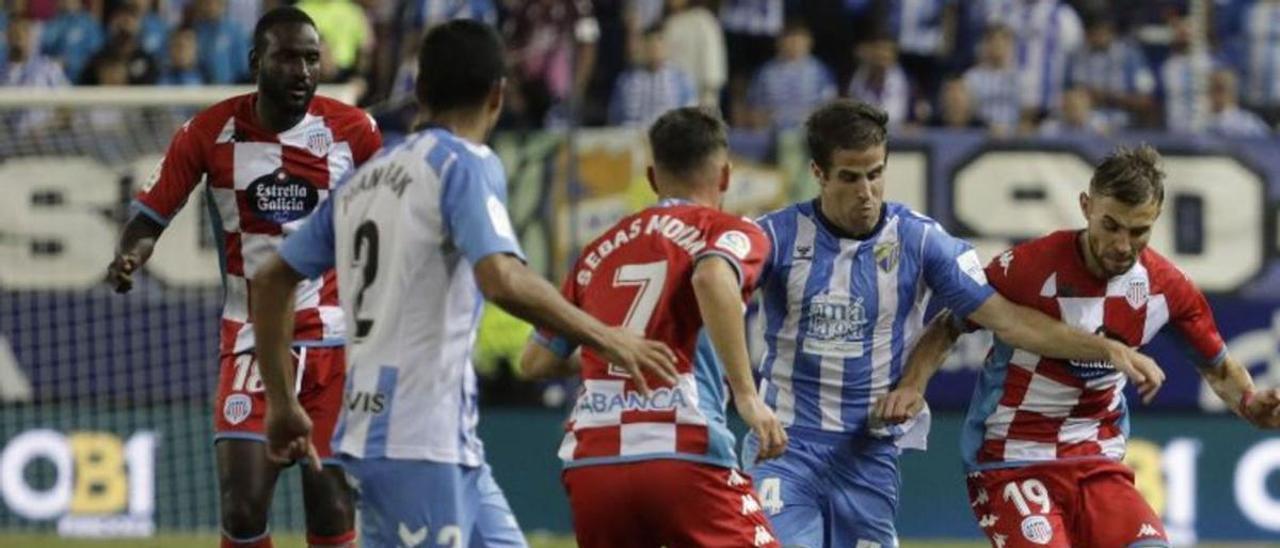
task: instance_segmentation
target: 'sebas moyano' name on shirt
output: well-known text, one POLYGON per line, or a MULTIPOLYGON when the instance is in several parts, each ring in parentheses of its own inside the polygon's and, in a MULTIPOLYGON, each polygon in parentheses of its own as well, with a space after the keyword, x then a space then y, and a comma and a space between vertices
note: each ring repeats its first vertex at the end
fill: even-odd
POLYGON ((677 246, 692 256, 706 248, 706 243, 703 233, 698 227, 685 224, 683 220, 669 215, 656 215, 647 219, 641 218, 634 219, 628 226, 619 229, 608 237, 603 239, 586 253, 582 263, 584 267, 575 274, 577 283, 584 286, 589 283, 595 270, 609 255, 642 235, 658 234, 670 240, 677 246))
POLYGON ((359 173, 346 186, 341 197, 341 202, 344 213, 354 199, 368 191, 382 187, 389 188, 399 199, 412 179, 403 165, 391 162, 386 162, 359 173))

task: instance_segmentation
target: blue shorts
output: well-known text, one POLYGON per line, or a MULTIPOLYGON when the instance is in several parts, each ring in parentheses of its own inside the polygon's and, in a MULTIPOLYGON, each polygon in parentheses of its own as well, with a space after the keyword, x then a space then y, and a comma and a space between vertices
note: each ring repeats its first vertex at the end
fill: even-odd
POLYGON ((359 459, 343 455, 342 463, 357 494, 357 506, 360 511, 361 545, 366 548, 413 546, 425 548, 481 548, 496 547, 527 548, 527 543, 501 489, 494 480, 487 464, 475 467, 418 460, 379 459, 359 459))
POLYGON ((789 443, 785 453, 779 458, 757 463, 758 439, 751 433, 745 437, 743 450, 744 466, 753 478, 762 506, 774 526, 778 539, 784 546, 812 548, 837 547, 860 548, 889 548, 898 546, 894 519, 896 514, 900 481, 898 470, 899 450, 892 440, 833 435, 813 437, 788 429, 789 443))

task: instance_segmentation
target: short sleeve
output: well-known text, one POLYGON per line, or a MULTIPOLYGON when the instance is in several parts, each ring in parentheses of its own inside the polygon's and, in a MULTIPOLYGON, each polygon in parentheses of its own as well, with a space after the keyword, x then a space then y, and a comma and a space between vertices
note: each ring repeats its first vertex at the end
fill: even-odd
POLYGON ((1176 271, 1170 276, 1172 282, 1166 291, 1166 300, 1170 315, 1170 324, 1174 329, 1176 336, 1190 352, 1196 362, 1196 366, 1207 367, 1218 366, 1226 356, 1227 349, 1214 320, 1211 308, 1203 294, 1182 272, 1176 271))
POLYGON ((382 147, 382 136, 379 128, 374 118, 370 115, 361 111, 359 115, 361 121, 353 126, 351 137, 352 151, 355 165, 361 165, 374 155, 382 147))
POLYGON ((281 258, 298 273, 309 279, 314 279, 335 266, 335 241, 333 221, 333 199, 324 201, 298 230, 286 238, 280 248, 281 258))
POLYGON ((728 261, 734 268, 738 278, 739 285, 746 294, 752 291, 759 281, 771 249, 770 241, 759 226, 746 218, 731 218, 714 226, 707 236, 706 247, 695 255, 695 262, 704 258, 715 256, 721 257, 728 261))
POLYGON ((138 196, 132 206, 136 213, 144 215, 164 226, 180 211, 194 188, 200 181, 206 170, 205 156, 206 148, 195 119, 182 126, 175 135, 162 161, 156 168, 147 184, 138 196))
POLYGON ((976 251, 967 242, 951 236, 935 225, 929 225, 924 239, 924 271, 925 279, 932 291, 941 299, 941 303, 948 308, 958 317, 963 318, 969 315, 994 294, 976 251))
POLYGON ((487 170, 479 158, 459 154, 452 162, 446 163, 443 168, 444 189, 441 205, 442 213, 452 241, 473 266, 491 254, 506 253, 524 259, 523 253, 517 241, 506 207, 498 190, 506 186, 500 170, 487 170))

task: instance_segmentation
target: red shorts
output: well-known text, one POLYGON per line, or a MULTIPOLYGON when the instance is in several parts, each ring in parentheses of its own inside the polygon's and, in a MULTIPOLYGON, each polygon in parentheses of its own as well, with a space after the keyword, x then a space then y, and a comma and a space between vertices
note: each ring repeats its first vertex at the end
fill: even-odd
POLYGON ((968 475, 968 486, 971 506, 982 530, 996 547, 1008 548, 1135 547, 1170 547, 1162 521, 1135 488, 1133 472, 1125 465, 1113 461, 1091 460, 1081 462, 1045 464, 1006 469, 988 470, 968 475))
POLYGON ((780 547, 772 528, 763 514, 749 477, 744 473, 717 466, 672 459, 657 459, 630 463, 586 466, 566 470, 562 477, 569 497, 578 545, 584 548, 655 548, 663 545, 673 548, 696 547, 712 548, 780 547))
MULTIPOLYGON (((321 459, 331 457, 331 439, 342 404, 345 379, 345 352, 342 346, 330 347, 298 347, 293 350, 294 364, 301 372, 296 392, 313 423, 312 440, 321 459)), ((265 394, 255 353, 246 353, 222 356, 214 416, 215 439, 247 439, 265 441, 265 427, 264 422, 266 406, 265 394)))

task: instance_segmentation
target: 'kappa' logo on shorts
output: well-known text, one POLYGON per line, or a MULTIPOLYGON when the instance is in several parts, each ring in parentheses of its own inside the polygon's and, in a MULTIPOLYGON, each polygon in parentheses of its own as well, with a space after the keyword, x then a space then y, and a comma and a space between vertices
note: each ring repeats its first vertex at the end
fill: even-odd
POLYGON ((250 416, 253 404, 251 399, 248 395, 238 393, 230 396, 225 400, 223 408, 223 414, 228 423, 234 425, 238 425, 250 416))
POLYGON ((1033 515, 1024 519, 1021 524, 1021 529, 1023 534, 1026 539, 1036 544, 1047 545, 1052 540, 1053 534, 1052 526, 1046 517, 1037 515, 1033 515))

